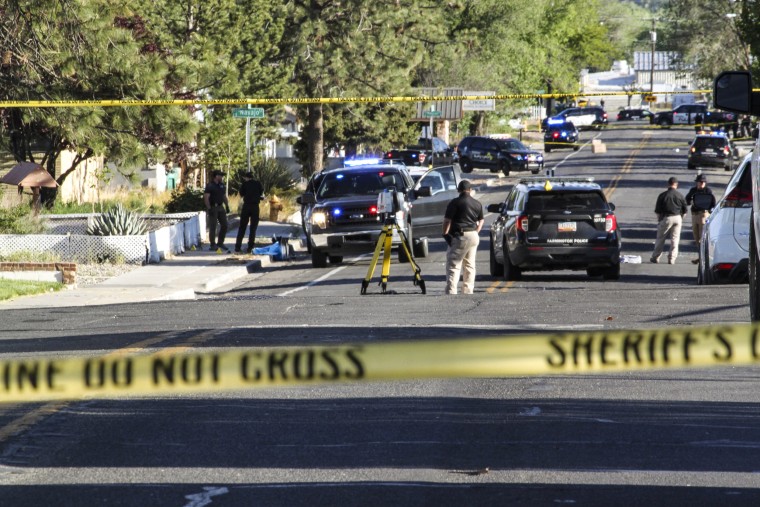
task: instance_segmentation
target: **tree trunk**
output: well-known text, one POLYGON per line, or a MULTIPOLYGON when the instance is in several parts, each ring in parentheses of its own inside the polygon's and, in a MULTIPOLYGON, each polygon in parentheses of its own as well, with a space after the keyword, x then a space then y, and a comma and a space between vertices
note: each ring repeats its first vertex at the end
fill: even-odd
POLYGON ((308 161, 307 161, 309 172, 307 176, 322 171, 323 167, 324 150, 323 146, 324 142, 324 137, 323 109, 322 104, 312 104, 308 106, 308 120, 306 136, 308 144, 308 161))

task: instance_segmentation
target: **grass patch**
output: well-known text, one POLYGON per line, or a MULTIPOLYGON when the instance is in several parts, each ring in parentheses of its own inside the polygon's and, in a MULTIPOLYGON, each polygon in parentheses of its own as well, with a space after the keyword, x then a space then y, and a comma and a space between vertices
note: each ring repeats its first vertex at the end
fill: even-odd
POLYGON ((39 294, 62 289, 65 285, 55 282, 45 282, 21 280, 0 279, 0 301, 7 300, 22 296, 39 294))
POLYGON ((60 262, 61 258, 59 254, 49 251, 30 251, 21 251, 5 254, 0 254, 0 262, 60 262))

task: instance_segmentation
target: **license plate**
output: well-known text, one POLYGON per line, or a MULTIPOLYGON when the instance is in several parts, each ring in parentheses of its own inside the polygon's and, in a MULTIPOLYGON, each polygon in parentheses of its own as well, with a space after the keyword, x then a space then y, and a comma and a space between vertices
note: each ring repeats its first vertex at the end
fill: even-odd
POLYGON ((575 232, 577 228, 576 226, 576 222, 561 222, 559 223, 558 224, 558 232, 575 232))
POLYGON ((713 157, 717 156, 717 153, 715 152, 704 152, 703 154, 704 156, 713 157))

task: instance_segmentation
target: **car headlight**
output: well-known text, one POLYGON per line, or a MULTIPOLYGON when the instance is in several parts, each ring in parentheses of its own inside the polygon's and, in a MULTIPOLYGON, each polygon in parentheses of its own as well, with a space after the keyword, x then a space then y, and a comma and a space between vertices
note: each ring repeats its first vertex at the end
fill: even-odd
POLYGON ((322 211, 314 211, 311 216, 311 223, 321 228, 325 228, 326 226, 327 214, 322 211))

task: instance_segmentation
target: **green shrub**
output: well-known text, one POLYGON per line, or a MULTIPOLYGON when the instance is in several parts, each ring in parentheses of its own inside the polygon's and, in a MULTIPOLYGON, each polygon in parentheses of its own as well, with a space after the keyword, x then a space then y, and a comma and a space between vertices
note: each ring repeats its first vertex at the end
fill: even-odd
POLYGON ((252 167, 252 171, 255 179, 261 183, 265 193, 269 193, 274 189, 281 191, 286 191, 294 187, 296 182, 292 177, 289 169, 280 163, 275 159, 259 159, 252 167))
POLYGON ((28 205, 20 205, 7 209, 0 209, 0 234, 36 234, 43 233, 47 230, 42 219, 33 215, 32 211, 28 205))
POLYGON ((181 189, 176 189, 172 191, 171 196, 165 207, 167 213, 177 213, 201 211, 205 210, 205 206, 203 200, 203 190, 193 188, 185 187, 181 189))
POLYGON ((87 234, 95 236, 117 236, 138 235, 145 234, 147 228, 144 222, 137 213, 129 211, 119 203, 116 207, 94 218, 88 222, 87 234))

